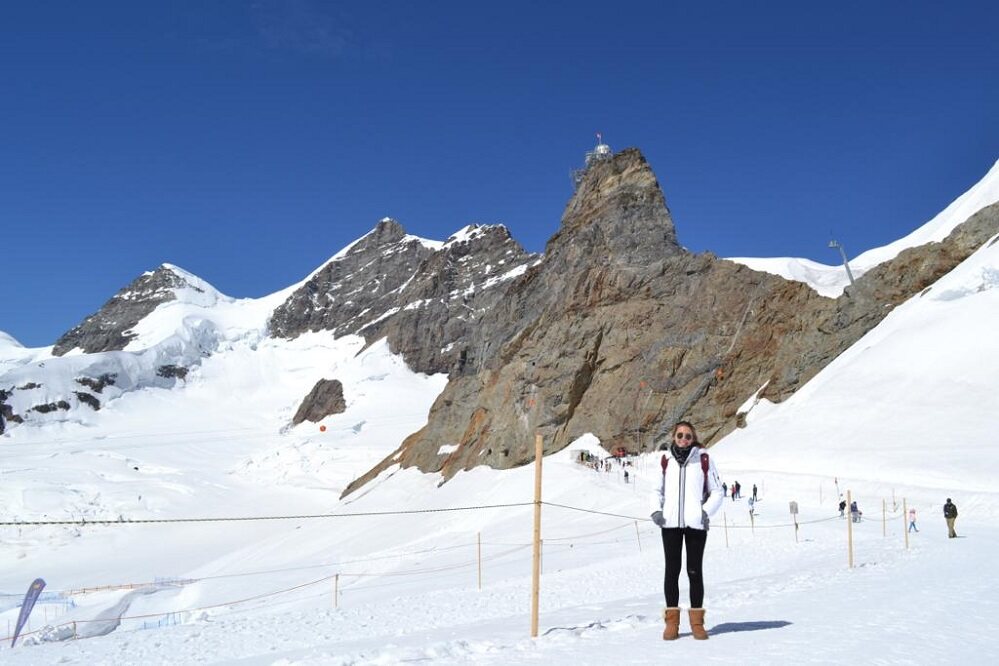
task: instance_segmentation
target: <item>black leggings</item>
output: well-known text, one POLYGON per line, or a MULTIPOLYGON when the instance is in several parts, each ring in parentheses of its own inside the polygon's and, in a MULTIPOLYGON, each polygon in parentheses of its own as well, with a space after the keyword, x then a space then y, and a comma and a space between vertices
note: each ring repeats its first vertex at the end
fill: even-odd
POLYGON ((686 565, 690 586, 690 602, 692 608, 702 608, 704 593, 702 568, 703 554, 706 541, 707 531, 686 527, 688 528, 665 528, 661 529, 665 560, 664 593, 668 607, 679 607, 679 577, 681 569, 681 547, 684 540, 686 541, 686 565))

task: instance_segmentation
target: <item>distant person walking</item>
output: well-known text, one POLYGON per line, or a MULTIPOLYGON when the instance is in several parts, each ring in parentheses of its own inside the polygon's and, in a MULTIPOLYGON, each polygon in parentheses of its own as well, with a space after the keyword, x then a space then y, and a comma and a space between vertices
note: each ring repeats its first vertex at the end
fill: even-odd
POLYGON ((850 508, 851 518, 852 522, 858 523, 861 521, 862 513, 859 509, 856 501, 852 501, 850 504, 850 508))
POLYGON ((757 496, 757 490, 758 490, 756 485, 755 483, 752 487, 752 498, 754 502, 758 499, 757 496))
POLYGON ((957 537, 954 526, 958 513, 956 505, 952 502, 951 498, 947 498, 946 502, 943 508, 944 517, 945 517, 948 529, 948 534, 949 538, 953 538, 957 537))
POLYGON ((908 512, 908 518, 909 522, 908 531, 913 532, 914 531, 918 533, 919 531, 916 525, 916 511, 914 508, 910 508, 908 512))
POLYGON ((845 513, 846 506, 847 504, 845 500, 841 500, 838 505, 839 511, 839 517, 844 517, 845 513))
POLYGON ((674 640, 679 636, 681 551, 684 544, 686 549, 686 569, 689 581, 691 607, 689 611, 689 620, 694 638, 700 640, 709 638, 704 626, 705 611, 703 607, 704 589, 702 562, 710 516, 718 510, 724 497, 721 491, 721 482, 713 461, 700 446, 693 424, 681 420, 672 428, 670 441, 661 459, 662 477, 651 496, 652 521, 661 528, 665 564, 664 587, 665 602, 663 640, 674 640))

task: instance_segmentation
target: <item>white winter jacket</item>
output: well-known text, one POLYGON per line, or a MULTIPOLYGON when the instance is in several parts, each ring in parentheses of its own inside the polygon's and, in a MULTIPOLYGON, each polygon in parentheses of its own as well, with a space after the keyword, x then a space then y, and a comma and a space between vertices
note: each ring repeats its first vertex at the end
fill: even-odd
POLYGON ((689 527, 697 529, 708 529, 702 518, 704 512, 710 517, 719 509, 724 499, 719 476, 713 460, 709 455, 709 466, 707 474, 707 486, 709 494, 705 501, 702 496, 705 483, 705 479, 701 463, 701 454, 704 450, 696 446, 692 446, 686 464, 682 466, 675 460, 669 450, 662 453, 668 460, 665 474, 659 474, 655 489, 651 495, 651 512, 662 511, 666 528, 689 527))

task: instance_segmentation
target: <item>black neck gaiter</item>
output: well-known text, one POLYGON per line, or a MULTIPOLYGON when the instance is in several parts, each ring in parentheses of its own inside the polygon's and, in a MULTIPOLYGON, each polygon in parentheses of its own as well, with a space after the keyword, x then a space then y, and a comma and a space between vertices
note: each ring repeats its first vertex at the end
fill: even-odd
POLYGON ((685 465, 688 458, 693 447, 693 445, 686 447, 680 447, 673 443, 670 447, 671 454, 680 465, 685 465))

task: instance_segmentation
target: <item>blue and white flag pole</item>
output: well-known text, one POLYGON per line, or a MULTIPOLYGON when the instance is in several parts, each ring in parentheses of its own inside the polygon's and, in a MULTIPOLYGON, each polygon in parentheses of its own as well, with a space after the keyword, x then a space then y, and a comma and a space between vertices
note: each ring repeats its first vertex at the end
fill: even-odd
POLYGON ((11 647, 13 648, 16 641, 22 629, 27 622, 31 612, 39 596, 46 584, 43 579, 37 578, 30 586, 26 594, 19 613, 12 640, 11 647))

